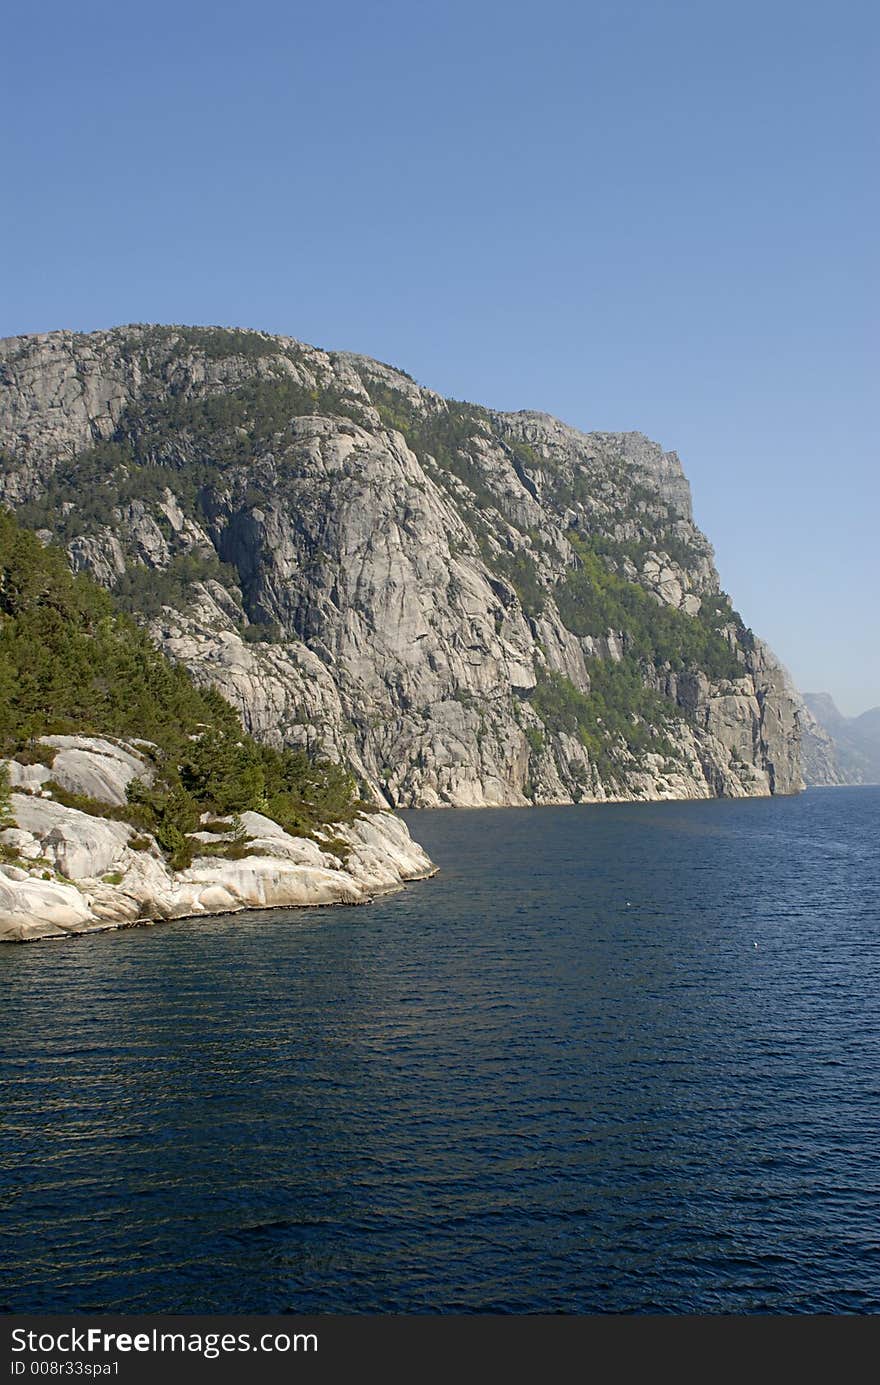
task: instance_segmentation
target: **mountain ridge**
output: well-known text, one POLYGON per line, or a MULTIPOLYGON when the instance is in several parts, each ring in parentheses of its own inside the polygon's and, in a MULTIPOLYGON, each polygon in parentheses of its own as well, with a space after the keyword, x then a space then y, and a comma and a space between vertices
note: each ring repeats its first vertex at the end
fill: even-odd
POLYGON ((13 338, 0 343, 0 497, 30 527, 64 545, 74 568, 88 570, 149 626, 155 640, 202 683, 218 685, 259 739, 321 751, 348 763, 372 797, 399 806, 515 804, 790 792, 799 790, 799 705, 775 656, 745 626, 720 588, 710 543, 693 522, 689 488, 679 457, 639 433, 585 433, 538 411, 501 412, 444 398, 394 368, 353 353, 322 351, 290 338, 232 329, 146 327, 13 338))

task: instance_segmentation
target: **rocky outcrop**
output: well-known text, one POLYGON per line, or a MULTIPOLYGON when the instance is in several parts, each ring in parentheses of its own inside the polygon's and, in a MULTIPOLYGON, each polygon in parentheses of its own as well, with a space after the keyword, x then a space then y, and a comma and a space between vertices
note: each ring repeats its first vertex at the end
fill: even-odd
POLYGON ((310 748, 349 763, 374 801, 399 806, 468 806, 795 792, 800 788, 798 705, 774 656, 721 601, 711 547, 693 521, 689 488, 678 457, 640 434, 582 433, 540 412, 503 414, 446 400, 379 362, 262 334, 179 328, 125 328, 83 336, 59 333, 0 342, 0 500, 17 508, 26 523, 66 546, 73 567, 90 571, 141 615, 162 647, 200 682, 216 684, 258 738, 310 748), (599 662, 637 673, 665 710, 649 712, 636 699, 613 731, 594 692, 599 662), (616 613, 642 601, 634 621, 571 602, 571 578, 594 558, 627 592, 616 613), (690 624, 729 656, 705 665, 667 643, 690 624), (645 654, 652 609, 663 632, 645 654), (549 711, 548 687, 575 710, 549 711))
POLYGON ((43 745, 54 749, 49 778, 70 793, 87 797, 115 806, 123 806, 127 801, 127 790, 135 778, 147 783, 152 780, 152 769, 146 757, 137 750, 126 748, 102 738, 55 735, 43 737, 43 745))
MULTIPOLYGON (((412 841, 403 822, 388 812, 359 813, 352 822, 337 824, 314 840, 293 837, 264 815, 248 811, 224 833, 197 833, 198 844, 191 867, 174 872, 151 835, 138 834, 126 821, 114 820, 57 802, 35 775, 30 775, 30 793, 19 786, 10 796, 13 824, 0 832, 0 942, 36 940, 170 919, 254 909, 361 903, 433 873, 434 867, 422 849, 412 841)), ((78 783, 100 787, 106 751, 90 748, 85 738, 79 738, 78 783)), ((119 763, 140 760, 136 746, 115 745, 119 763)), ((115 801, 116 784, 110 781, 102 795, 107 805, 115 801)), ((42 771, 42 766, 17 767, 42 771)))

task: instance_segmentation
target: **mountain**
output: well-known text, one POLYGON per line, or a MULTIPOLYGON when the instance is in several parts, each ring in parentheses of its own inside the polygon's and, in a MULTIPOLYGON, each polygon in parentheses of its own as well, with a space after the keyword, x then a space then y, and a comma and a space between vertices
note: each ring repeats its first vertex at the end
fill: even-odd
POLYGON ((853 728, 858 736, 872 745, 880 745, 880 707, 875 707, 850 720, 853 728))
POLYGON ((873 708, 857 717, 847 717, 842 714, 828 693, 808 694, 803 699, 807 711, 803 740, 805 775, 808 784, 880 784, 880 708, 873 708))
POLYGON ((347 764, 373 799, 401 806, 516 804, 787 793, 801 789, 798 702, 772 652, 746 628, 720 587, 710 544, 692 520, 690 490, 677 456, 639 434, 582 433, 541 412, 504 413, 444 398, 378 361, 247 330, 136 326, 82 335, 60 332, 0 341, 0 499, 44 539, 63 545, 74 569, 92 573, 201 687, 214 686, 239 710, 249 732, 267 745, 305 748, 347 764))

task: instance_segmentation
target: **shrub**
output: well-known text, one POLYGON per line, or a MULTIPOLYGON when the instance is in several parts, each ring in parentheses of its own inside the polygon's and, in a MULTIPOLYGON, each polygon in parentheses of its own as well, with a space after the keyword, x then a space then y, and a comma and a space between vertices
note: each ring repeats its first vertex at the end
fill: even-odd
POLYGON ((538 728, 533 726, 529 726, 524 729, 524 734, 532 754, 537 755, 542 751, 545 743, 544 736, 538 728))
POLYGON ((24 766, 39 765, 51 767, 58 752, 57 748, 37 742, 33 742, 25 745, 15 751, 12 757, 16 762, 24 766))
POLYGON ((6 764, 0 764, 0 828, 11 825, 13 821, 11 806, 9 769, 6 764))

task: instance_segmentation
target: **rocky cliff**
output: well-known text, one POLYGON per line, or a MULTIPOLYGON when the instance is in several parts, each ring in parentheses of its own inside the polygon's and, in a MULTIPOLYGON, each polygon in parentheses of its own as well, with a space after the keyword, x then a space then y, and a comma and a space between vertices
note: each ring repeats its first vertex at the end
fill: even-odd
POLYGON ((880 783, 880 708, 874 708, 857 717, 844 717, 828 693, 804 695, 803 728, 804 777, 809 785, 852 785, 880 783))
POLYGON ((400 806, 552 803, 611 798, 665 798, 788 793, 801 788, 798 708, 775 657, 743 624, 720 589, 710 545, 693 521, 689 488, 677 456, 638 434, 583 434, 542 413, 504 414, 443 398, 379 362, 254 332, 130 326, 85 336, 64 332, 0 341, 0 499, 43 537, 65 545, 73 568, 90 572, 146 624, 162 647, 201 683, 217 685, 259 739, 322 751, 349 764, 374 799, 400 806))

